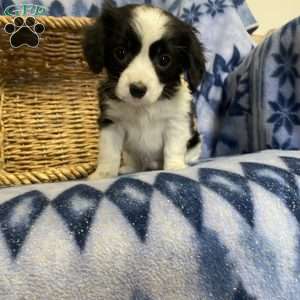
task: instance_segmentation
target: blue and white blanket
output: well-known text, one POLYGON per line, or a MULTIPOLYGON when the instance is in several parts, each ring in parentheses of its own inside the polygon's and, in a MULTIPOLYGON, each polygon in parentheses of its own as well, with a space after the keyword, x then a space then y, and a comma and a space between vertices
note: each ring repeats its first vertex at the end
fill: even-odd
MULTIPOLYGON (((254 31, 257 25, 244 0, 144 0, 165 8, 196 27, 206 48, 207 70, 205 77, 195 96, 200 131, 203 142, 202 157, 211 159, 177 173, 160 172, 138 174, 117 179, 91 183, 85 181, 4 189, 0 190, 0 300, 50 300, 54 299, 105 300, 201 300, 205 299, 224 300, 263 299, 299 300, 300 286, 299 224, 300 190, 300 151, 270 151, 227 158, 211 158, 217 156, 254 152, 268 148, 291 150, 300 148, 300 17, 274 33, 263 43, 255 48, 247 31, 254 31)), ((26 0, 47 6, 50 15, 97 15, 103 0, 26 0)), ((14 1, 1 0, 0 13, 14 1)), ((130 1, 118 0, 117 6, 130 1)))
POLYGON ((202 300, 207 299, 222 300, 279 299, 284 300, 299 299, 300 285, 299 223, 300 217, 300 151, 269 151, 230 158, 221 158, 205 162, 177 173, 165 172, 155 172, 123 177, 113 180, 94 182, 87 181, 40 185, 0 190, 0 299, 7 300, 75 300, 202 300))

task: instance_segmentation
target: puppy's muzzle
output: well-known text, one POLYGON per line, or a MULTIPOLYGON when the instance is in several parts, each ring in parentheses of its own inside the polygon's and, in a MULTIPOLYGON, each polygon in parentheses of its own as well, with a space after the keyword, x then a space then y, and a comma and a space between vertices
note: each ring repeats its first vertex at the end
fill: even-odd
POLYGON ((135 82, 137 83, 133 83, 129 85, 130 94, 135 98, 139 98, 139 99, 143 97, 146 93, 147 92, 147 88, 144 84, 140 82, 135 82))

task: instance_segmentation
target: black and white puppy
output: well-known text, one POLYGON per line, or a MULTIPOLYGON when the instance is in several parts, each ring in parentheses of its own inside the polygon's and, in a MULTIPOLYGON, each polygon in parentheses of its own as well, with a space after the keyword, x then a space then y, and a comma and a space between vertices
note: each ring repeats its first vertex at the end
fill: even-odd
POLYGON ((97 170, 89 177, 93 179, 112 177, 122 173, 159 169, 172 170, 183 169, 196 150, 198 156, 201 148, 192 142, 199 141, 198 136, 193 127, 193 109, 191 92, 195 91, 200 82, 205 69, 205 62, 202 45, 198 40, 192 27, 159 8, 147 5, 127 5, 122 7, 104 7, 102 14, 93 25, 86 29, 84 43, 84 52, 89 66, 94 73, 99 73, 104 67, 107 73, 107 80, 101 84, 99 89, 101 113, 101 137, 99 141, 99 154, 97 170), (124 165, 120 169, 120 163, 122 152, 124 165), (188 151, 193 143, 194 151, 188 151))

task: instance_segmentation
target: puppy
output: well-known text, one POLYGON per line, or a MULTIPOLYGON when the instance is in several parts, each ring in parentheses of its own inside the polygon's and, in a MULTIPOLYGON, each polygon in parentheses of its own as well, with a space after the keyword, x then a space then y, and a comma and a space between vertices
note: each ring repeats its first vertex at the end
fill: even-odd
POLYGON ((198 41, 193 28, 170 14, 156 7, 145 5, 128 5, 118 8, 110 6, 103 7, 102 15, 86 31, 83 45, 85 56, 91 70, 96 73, 106 70, 107 78, 99 87, 99 91, 101 115, 100 121, 101 135, 99 142, 99 154, 97 170, 89 177, 95 179, 113 177, 121 174, 155 169, 176 170, 184 168, 195 152, 199 157, 200 151, 198 135, 193 126, 193 115, 192 94, 200 82, 205 69, 205 61, 202 44, 198 41), (121 157, 123 157, 123 165, 120 170, 121 157))

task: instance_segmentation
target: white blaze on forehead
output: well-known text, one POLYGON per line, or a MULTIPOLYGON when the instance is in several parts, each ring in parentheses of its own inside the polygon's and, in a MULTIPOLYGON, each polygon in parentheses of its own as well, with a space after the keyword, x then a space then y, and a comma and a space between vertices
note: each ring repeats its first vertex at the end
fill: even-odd
POLYGON ((139 6, 134 9, 133 16, 133 24, 135 27, 135 29, 142 40, 142 47, 150 47, 151 44, 160 39, 161 39, 166 30, 166 25, 169 21, 169 17, 159 8, 143 6, 139 6))
POLYGON ((131 23, 141 42, 141 49, 129 64, 127 68, 123 72, 120 77, 116 89, 116 94, 119 98, 132 103, 140 105, 148 103, 153 103, 158 100, 163 90, 164 85, 160 81, 149 55, 150 48, 153 43, 161 39, 166 31, 166 26, 169 21, 169 17, 159 8, 143 6, 139 6, 133 9, 132 23, 131 23), (147 91, 143 98, 138 100, 138 101, 132 97, 129 89, 130 83, 140 82, 147 87, 147 91))

